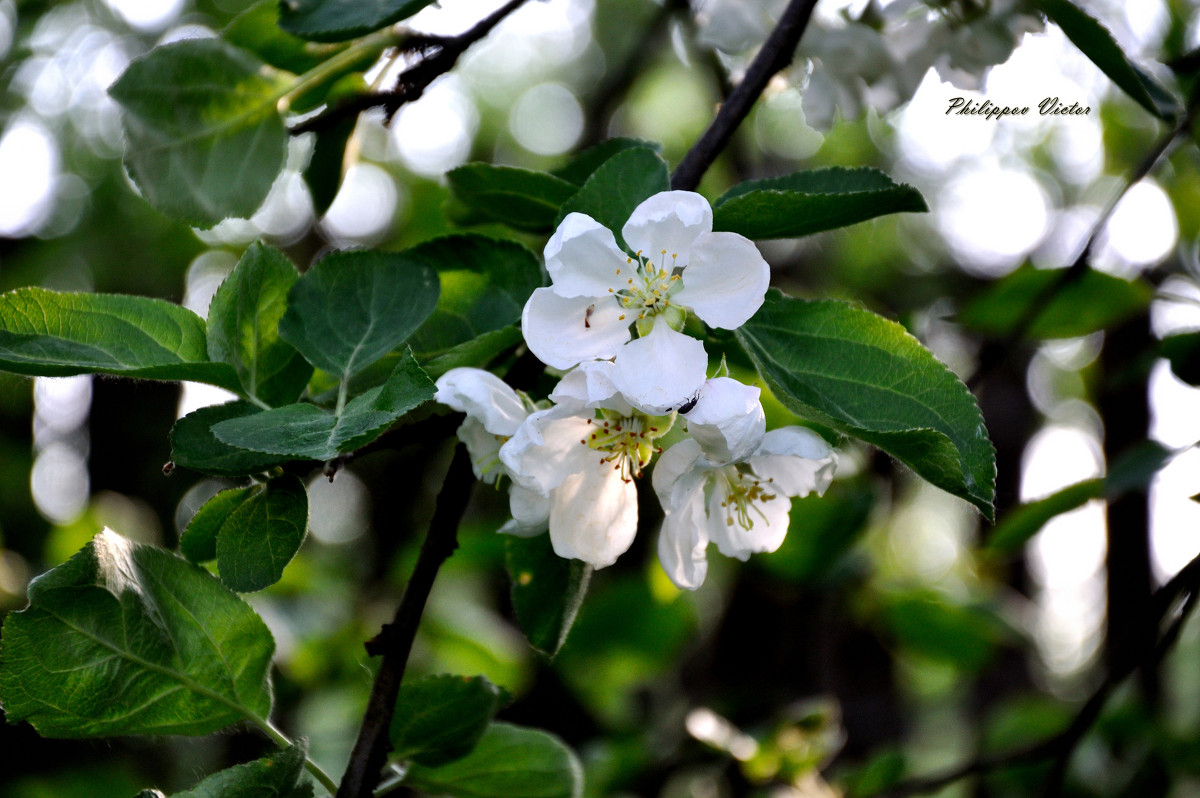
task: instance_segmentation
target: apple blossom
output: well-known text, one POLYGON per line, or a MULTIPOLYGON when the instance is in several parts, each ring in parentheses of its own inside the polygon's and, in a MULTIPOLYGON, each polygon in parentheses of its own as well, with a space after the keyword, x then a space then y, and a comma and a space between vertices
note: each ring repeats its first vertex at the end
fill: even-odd
POLYGON ((775 551, 786 536, 791 497, 824 492, 831 481, 837 456, 819 435, 803 427, 787 427, 763 433, 760 421, 762 410, 755 396, 753 405, 747 408, 750 388, 725 385, 713 386, 709 380, 693 408, 706 423, 687 422, 693 436, 674 445, 659 458, 652 480, 665 514, 658 544, 658 556, 668 576, 680 588, 695 589, 703 583, 707 570, 706 550, 709 542, 715 542, 722 554, 746 561, 751 553, 775 551), (739 457, 724 459, 735 452, 739 457))
POLYGON ((568 214, 546 245, 544 255, 552 286, 535 290, 524 307, 521 326, 528 347, 541 361, 555 368, 566 369, 588 361, 613 359, 612 382, 637 410, 652 414, 664 414, 694 397, 706 377, 707 357, 702 342, 680 332, 689 310, 709 325, 732 330, 746 322, 761 306, 769 281, 769 268, 752 242, 736 233, 712 232, 713 214, 707 200, 694 192, 670 191, 655 194, 637 206, 620 232, 635 257, 620 249, 613 232, 582 212, 568 214))
POLYGON ((498 455, 501 445, 511 437, 534 408, 531 404, 498 377, 482 369, 460 367, 449 370, 436 381, 434 400, 466 414, 466 418, 456 432, 471 454, 472 464, 476 479, 492 485, 503 472, 498 455))

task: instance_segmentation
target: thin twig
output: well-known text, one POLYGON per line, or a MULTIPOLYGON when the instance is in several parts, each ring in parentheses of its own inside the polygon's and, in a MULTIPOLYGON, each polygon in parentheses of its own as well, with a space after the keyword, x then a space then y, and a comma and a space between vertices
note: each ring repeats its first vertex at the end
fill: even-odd
POLYGON ((1012 328, 1002 341, 987 347, 980 359, 979 367, 966 383, 973 391, 999 366, 1059 293, 1084 276, 1089 269, 1094 247, 1120 202, 1132 187, 1146 177, 1179 140, 1190 132, 1200 111, 1200 97, 1194 95, 1189 102, 1185 113, 1171 129, 1164 133, 1133 171, 1128 180, 1110 201, 1093 225, 1081 251, 1068 268, 1060 270, 1056 279, 1044 286, 1026 306, 1012 328))
POLYGON ((776 26, 748 68, 743 79, 731 93, 706 131, 678 164, 671 178, 671 188, 679 190, 695 190, 703 175, 728 144, 737 128, 746 117, 772 77, 790 63, 815 7, 817 0, 791 0, 776 26))
POLYGON ((1009 766, 1054 758, 1051 772, 1043 786, 1046 791, 1043 798, 1055 795, 1073 752, 1098 718, 1112 692, 1141 664, 1156 662, 1164 656, 1176 640, 1200 595, 1200 555, 1188 563, 1177 575, 1156 591, 1151 598, 1149 623, 1157 629, 1182 595, 1186 597, 1183 606, 1167 629, 1147 652, 1127 649, 1118 666, 1111 670, 1077 713, 1070 724, 1060 732, 1029 746, 1006 753, 990 756, 979 756, 963 764, 934 775, 915 778, 898 783, 880 794, 881 798, 901 798, 934 792, 967 777, 986 774, 1009 766))
POLYGON ((417 63, 400 74, 393 91, 363 94, 341 103, 290 128, 289 133, 293 135, 325 129, 348 117, 356 116, 367 109, 382 107, 388 120, 406 103, 416 101, 434 80, 452 69, 461 55, 474 44, 489 34, 494 27, 525 3, 527 0, 511 0, 464 33, 450 37, 414 37, 406 42, 405 49, 423 53, 417 63))
POLYGON ((389 732, 397 696, 425 605, 441 565, 457 548, 457 529, 468 500, 473 479, 471 460, 464 445, 459 443, 436 503, 435 511, 412 574, 392 622, 384 626, 379 635, 367 643, 368 654, 382 657, 358 737, 336 798, 370 798, 379 779, 389 748, 389 732))

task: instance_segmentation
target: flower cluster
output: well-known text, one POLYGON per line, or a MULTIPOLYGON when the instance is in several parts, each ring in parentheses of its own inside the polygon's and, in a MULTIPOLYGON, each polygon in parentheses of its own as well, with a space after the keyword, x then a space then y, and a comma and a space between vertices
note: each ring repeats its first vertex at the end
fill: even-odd
POLYGON ((659 558, 672 581, 682 588, 695 589, 705 580, 707 545, 713 542, 724 555, 740 558, 777 549, 786 534, 791 497, 823 492, 832 478, 836 455, 818 434, 797 426, 767 432, 758 389, 727 377, 707 378, 708 358, 702 342, 683 331, 690 312, 712 327, 732 329, 744 324, 762 304, 770 271, 753 243, 737 234, 712 231, 712 210, 703 196, 672 190, 654 195, 638 206, 620 232, 627 253, 612 231, 584 214, 568 214, 544 249, 551 285, 534 291, 523 310, 522 329, 529 350, 549 366, 566 372, 545 401, 534 403, 485 370, 454 368, 437 380, 436 400, 467 415, 458 433, 472 455, 476 476, 486 483, 508 478, 511 519, 500 531, 527 536, 548 531, 555 553, 599 567, 610 565, 632 544, 638 523, 637 481, 658 457, 650 480, 665 513, 658 546, 659 558))

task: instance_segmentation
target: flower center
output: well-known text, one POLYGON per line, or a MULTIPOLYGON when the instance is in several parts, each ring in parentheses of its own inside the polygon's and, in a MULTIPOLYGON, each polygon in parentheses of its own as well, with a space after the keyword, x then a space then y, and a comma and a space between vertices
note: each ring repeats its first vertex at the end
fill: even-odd
POLYGON ((633 417, 603 418, 586 420, 595 429, 580 442, 602 454, 601 464, 612 464, 614 469, 620 472, 623 481, 628 482, 640 476, 655 454, 662 451, 653 441, 662 434, 659 427, 652 426, 650 417, 638 415, 633 417))
POLYGON ((773 479, 762 481, 751 470, 742 470, 736 465, 729 465, 722 469, 719 478, 723 481, 725 495, 720 504, 725 510, 727 526, 733 526, 735 522, 741 527, 748 530, 753 528, 754 520, 751 515, 751 510, 769 524, 758 503, 774 500, 779 495, 771 491, 773 479))
POLYGON ((681 327, 687 310, 679 305, 672 305, 670 297, 682 287, 681 267, 677 266, 678 253, 669 254, 665 249, 660 251, 657 263, 638 252, 636 259, 628 258, 629 267, 617 270, 617 276, 625 276, 626 284, 622 289, 610 289, 617 297, 625 312, 619 316, 619 320, 630 320, 637 323, 639 335, 649 334, 655 316, 666 313, 672 326, 681 327))

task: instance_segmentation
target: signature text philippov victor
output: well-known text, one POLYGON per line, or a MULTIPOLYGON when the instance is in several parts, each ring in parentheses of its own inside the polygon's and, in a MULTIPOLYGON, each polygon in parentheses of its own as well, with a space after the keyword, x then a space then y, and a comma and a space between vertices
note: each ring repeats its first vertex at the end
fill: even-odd
MULTIPOLYGON (((1031 110, 1026 106, 1009 107, 997 105, 986 99, 980 103, 961 97, 955 97, 950 100, 946 115, 953 113, 957 115, 981 115, 990 120, 996 120, 1008 116, 1024 116, 1031 110)), ((1069 105, 1062 103, 1058 97, 1047 97, 1037 105, 1039 115, 1086 115, 1090 113, 1090 106, 1082 106, 1076 102, 1069 105)))

